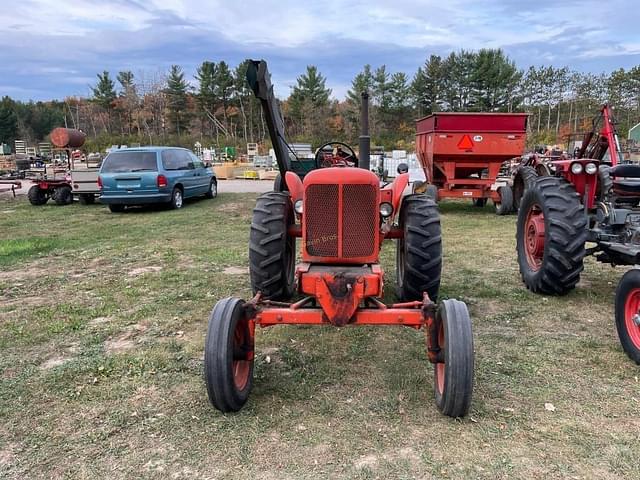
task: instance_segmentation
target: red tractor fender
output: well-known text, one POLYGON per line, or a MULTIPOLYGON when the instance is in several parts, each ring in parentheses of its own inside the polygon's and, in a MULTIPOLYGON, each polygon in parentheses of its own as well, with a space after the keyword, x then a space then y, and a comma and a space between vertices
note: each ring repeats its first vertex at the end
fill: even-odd
POLYGON ((397 176, 392 183, 384 187, 381 191, 381 202, 388 202, 392 204, 394 212, 398 212, 404 191, 409 183, 409 173, 404 173, 397 176))
POLYGON ((302 200, 303 196, 303 185, 302 181, 298 175, 293 172, 289 171, 285 173, 285 181, 291 195, 291 201, 293 205, 297 200, 302 200))

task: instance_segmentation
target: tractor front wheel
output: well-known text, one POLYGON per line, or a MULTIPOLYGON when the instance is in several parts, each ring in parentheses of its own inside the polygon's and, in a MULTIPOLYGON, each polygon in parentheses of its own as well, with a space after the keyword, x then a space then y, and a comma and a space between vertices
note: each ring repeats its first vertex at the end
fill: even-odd
POLYGON ((572 184, 560 177, 540 177, 525 193, 518 214, 516 239, 519 268, 524 284, 534 293, 561 295, 568 293, 578 283, 583 266, 587 236, 587 219, 578 194, 572 184))
POLYGON ((247 400, 253 384, 254 353, 253 330, 246 315, 243 301, 237 298, 229 297, 217 302, 210 316, 205 342, 204 363, 204 375, 209 399, 213 406, 223 412, 238 411, 243 407, 247 400))
POLYGON ((471 404, 474 376, 474 352, 471 320, 465 303, 457 300, 444 300, 439 307, 436 320, 439 324, 438 341, 443 362, 435 364, 434 381, 435 400, 438 408, 443 414, 452 417, 464 417, 468 412, 471 404))
POLYGON ((640 365, 640 269, 632 269, 624 274, 616 290, 615 307, 615 312, 616 326, 619 338, 624 351, 636 364, 640 365))
POLYGON ((498 188, 498 193, 500 197, 500 201, 494 201, 495 211, 497 215, 508 215, 513 209, 513 192, 510 186, 506 185, 498 188))
POLYGON ((265 299, 280 300, 288 300, 293 295, 294 289, 295 267, 295 237, 288 234, 288 229, 294 222, 294 215, 289 192, 268 192, 258 197, 253 213, 250 234, 249 254, 251 283, 254 295, 260 291, 265 299))
POLYGON ((403 230, 403 237, 397 240, 396 264, 397 295, 403 301, 422 300, 425 291, 434 302, 437 298, 440 284, 442 263, 442 244, 440 218, 436 203, 425 195, 421 194, 413 194, 405 197, 402 202, 399 219, 400 226, 403 230))

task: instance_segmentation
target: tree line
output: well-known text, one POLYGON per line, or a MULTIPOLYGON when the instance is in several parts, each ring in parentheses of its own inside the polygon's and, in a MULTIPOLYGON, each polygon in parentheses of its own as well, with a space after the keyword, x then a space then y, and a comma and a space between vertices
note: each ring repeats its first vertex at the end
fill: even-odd
MULTIPOLYGON (((640 66, 598 74, 576 72, 566 67, 534 66, 521 70, 501 49, 483 49, 476 51, 459 50, 446 56, 430 55, 411 78, 405 72, 390 72, 385 65, 377 66, 366 65, 355 76, 343 101, 333 98, 325 76, 312 64, 298 77, 288 97, 281 101, 288 140, 319 144, 332 138, 356 143, 359 129, 360 94, 366 90, 371 94, 370 123, 373 143, 387 148, 412 148, 415 119, 438 111, 478 111, 501 112, 524 111, 530 113, 529 136, 531 144, 560 142, 566 133, 587 129, 602 102, 609 102, 615 109, 619 132, 624 139, 628 129, 640 121, 640 66)), ((12 143, 17 137, 32 143, 43 140, 54 127, 63 126, 83 129, 88 135, 88 148, 101 149, 112 144, 169 144, 191 146, 198 140, 204 145, 244 147, 247 142, 268 142, 268 134, 260 106, 246 83, 245 76, 248 63, 247 59, 234 67, 224 62, 203 61, 191 80, 180 67, 174 64, 167 72, 142 72, 120 71, 113 77, 109 71, 100 72, 88 98, 70 97, 62 101, 38 102, 20 102, 5 96, 0 102, 0 142, 12 143)))

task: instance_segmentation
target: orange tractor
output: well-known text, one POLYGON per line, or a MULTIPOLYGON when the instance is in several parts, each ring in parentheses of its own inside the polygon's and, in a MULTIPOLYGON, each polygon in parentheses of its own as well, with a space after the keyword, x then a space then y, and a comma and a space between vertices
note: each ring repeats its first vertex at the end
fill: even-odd
MULTIPOLYGON (((382 187, 377 176, 368 169, 368 138, 365 119, 359 159, 351 148, 342 144, 334 159, 329 159, 326 147, 319 150, 324 165, 306 174, 303 179, 288 169, 289 159, 280 115, 265 61, 252 61, 247 74, 248 82, 262 105, 286 190, 265 193, 258 198, 251 225, 249 253, 251 282, 254 297, 248 301, 232 297, 219 300, 211 313, 205 343, 205 380, 209 398, 214 407, 224 412, 237 411, 246 403, 253 384, 256 328, 290 324, 346 326, 367 325, 393 325, 425 330, 428 361, 434 364, 435 403, 445 416, 462 417, 469 411, 473 385, 474 353, 471 321, 465 303, 451 299, 435 304, 440 284, 442 249, 440 220, 436 204, 424 194, 403 197, 409 174, 399 174, 392 184, 382 187), (390 238, 397 243, 397 273, 399 303, 383 304, 383 272, 379 259, 382 242, 390 238), (301 239, 301 263, 295 263, 297 239, 301 239)), ((367 104, 363 97, 363 112, 367 104)))
MULTIPOLYGON (((519 268, 525 285, 534 293, 562 295, 572 290, 578 284, 585 255, 594 255, 596 260, 613 265, 640 265, 640 166, 621 163, 620 149, 612 112, 608 105, 604 105, 594 121, 592 130, 585 135, 581 148, 575 152, 575 157, 551 161, 550 175, 538 176, 526 189, 518 212, 517 233, 517 247, 519 268)), ((640 365, 640 269, 630 269, 622 278, 617 288, 615 302, 615 318, 618 334, 624 350, 631 359, 640 365)))

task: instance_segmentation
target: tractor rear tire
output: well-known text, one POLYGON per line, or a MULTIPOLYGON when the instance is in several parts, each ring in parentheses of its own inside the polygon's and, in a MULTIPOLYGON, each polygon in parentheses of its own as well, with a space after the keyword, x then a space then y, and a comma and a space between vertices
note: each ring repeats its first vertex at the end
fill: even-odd
POLYGON ((48 197, 44 191, 37 185, 33 185, 29 190, 27 194, 28 199, 31 204, 35 206, 40 206, 46 204, 48 200, 48 197))
POLYGON ((513 184, 513 204, 516 211, 520 208, 520 204, 526 190, 532 186, 538 176, 537 171, 532 167, 528 166, 524 166, 519 168, 515 176, 513 184))
POLYGON ((435 202, 437 203, 439 201, 438 188, 436 185, 432 184, 428 184, 426 187, 425 192, 426 196, 430 198, 435 202))
POLYGON ((87 205, 96 203, 95 202, 95 195, 93 194, 79 194, 79 203, 83 205, 87 205))
POLYGON ((253 219, 251 224, 249 253, 251 285, 254 295, 260 291, 265 299, 288 301, 294 293, 295 265, 295 237, 288 235, 288 230, 295 220, 289 192, 268 192, 258 197, 253 213, 253 219))
POLYGON ((209 400, 214 407, 222 412, 239 411, 245 404, 252 388, 254 363, 253 361, 254 347, 248 320, 245 313, 243 300, 237 298, 229 297, 217 302, 209 317, 208 329, 205 341, 204 358, 204 376, 209 400))
POLYGON ((407 195, 402 202, 399 219, 400 226, 403 230, 403 238, 398 239, 396 253, 396 265, 397 295, 401 301, 423 300, 423 293, 427 292, 431 300, 436 301, 440 285, 442 264, 442 244, 440 218, 436 203, 424 194, 407 195))
POLYGON ((513 211, 513 192, 510 186, 506 185, 498 188, 498 193, 500 196, 500 202, 494 202, 495 209, 497 215, 507 215, 513 211))
POLYGON ((440 324, 439 333, 439 344, 444 362, 434 364, 434 388, 436 405, 443 414, 452 417, 464 417, 468 412, 471 404, 474 378, 474 352, 472 328, 472 323, 465 303, 457 300, 444 300, 438 308, 437 315, 440 324))
POLYGON ((638 323, 638 315, 640 315, 640 269, 633 269, 626 272, 623 276, 616 290, 615 305, 615 313, 616 327, 619 338, 624 351, 636 364, 640 365, 640 324, 638 323))
POLYGON ((582 271, 587 237, 587 219, 578 194, 572 184, 559 177, 541 177, 525 192, 518 215, 516 237, 519 268, 523 281, 528 289, 535 293, 563 295, 572 290, 578 282, 582 271))
POLYGON ((274 184, 273 191, 278 192, 282 192, 287 191, 287 187, 280 173, 278 173, 274 180, 274 184))
POLYGON ((71 187, 65 185, 55 189, 52 197, 57 205, 62 206, 71 204, 73 201, 73 193, 71 187))

